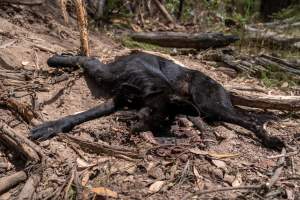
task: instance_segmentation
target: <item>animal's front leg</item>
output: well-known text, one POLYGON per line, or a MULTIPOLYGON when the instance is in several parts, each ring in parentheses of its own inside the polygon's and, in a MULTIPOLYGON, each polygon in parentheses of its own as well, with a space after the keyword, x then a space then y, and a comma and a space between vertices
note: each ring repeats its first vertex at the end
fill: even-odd
POLYGON ((34 139, 46 139, 55 135, 59 133, 64 133, 69 131, 73 129, 75 126, 90 120, 104 116, 108 115, 116 111, 117 108, 113 99, 110 100, 102 104, 87 111, 78 114, 67 116, 58 120, 54 121, 47 122, 36 127, 31 130, 31 138, 34 139))

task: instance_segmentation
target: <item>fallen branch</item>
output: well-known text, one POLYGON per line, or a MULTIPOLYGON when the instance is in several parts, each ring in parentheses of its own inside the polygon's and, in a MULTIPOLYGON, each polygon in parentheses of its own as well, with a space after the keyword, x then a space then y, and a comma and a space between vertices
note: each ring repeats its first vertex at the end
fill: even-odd
POLYGON ((138 33, 133 33, 129 35, 133 40, 140 42, 144 42, 153 44, 165 47, 184 48, 206 49, 208 48, 223 47, 228 45, 238 40, 239 40, 238 36, 232 35, 225 35, 221 33, 200 33, 192 34, 180 32, 152 32, 148 33, 144 32, 138 33))
MULTIPOLYGON (((284 167, 285 160, 285 156, 278 158, 278 160, 277 165, 273 175, 269 181, 266 185, 269 189, 276 183, 280 176, 284 167)), ((287 149, 283 148, 281 154, 286 154, 286 150, 287 149)))
POLYGON ((283 153, 282 153, 278 155, 273 156, 269 156, 268 159, 274 159, 283 157, 287 157, 294 156, 300 153, 298 152, 300 151, 293 151, 295 152, 283 153))
POLYGON ((5 97, 0 97, 0 105, 1 105, 13 110, 21 115, 22 118, 28 123, 33 125, 37 125, 41 123, 37 118, 38 118, 38 114, 33 111, 30 107, 30 106, 17 101, 11 98, 5 97))
POLYGON ((264 185, 250 185, 248 186, 229 187, 225 187, 217 189, 208 190, 204 190, 197 192, 193 194, 188 195, 182 198, 183 199, 189 199, 194 196, 200 196, 206 194, 212 193, 225 191, 240 190, 257 190, 263 188, 264 185))
POLYGON ((1 0, 0 3, 1 5, 2 3, 5 4, 3 3, 12 4, 27 5, 39 5, 44 3, 44 0, 1 0))
POLYGON ((34 161, 38 161, 39 159, 39 158, 38 154, 25 144, 24 144, 17 142, 7 135, 2 133, 4 132, 4 131, 0 129, 0 139, 3 143, 8 145, 9 146, 14 150, 17 151, 22 154, 29 160, 34 161))
POLYGON ((69 198, 69 191, 72 184, 75 176, 76 166, 76 164, 71 171, 70 173, 68 182, 66 188, 65 186, 64 195, 64 200, 68 200, 69 198))
POLYGON ((252 95, 241 94, 237 94, 235 90, 230 92, 232 103, 235 105, 239 105, 243 106, 250 107, 265 109, 279 110, 294 111, 299 111, 300 109, 300 96, 281 96, 267 95, 261 96, 250 94, 252 95))
POLYGON ((157 6, 161 12, 167 19, 169 22, 174 24, 175 22, 175 21, 171 15, 169 13, 162 3, 158 0, 154 0, 154 2, 157 6))
POLYGON ((288 35, 280 34, 274 31, 266 29, 260 29, 253 27, 249 26, 245 26, 245 30, 247 31, 248 35, 247 37, 246 35, 246 39, 256 41, 260 41, 266 43, 267 43, 281 47, 288 48, 297 48, 294 44, 300 41, 300 37, 296 37, 288 35))
POLYGON ((6 177, 0 178, 0 195, 4 193, 6 191, 10 189, 21 182, 25 181, 27 178, 27 176, 25 172, 24 171, 20 171, 16 173, 6 177))
POLYGON ((32 199, 32 197, 41 179, 40 175, 33 175, 29 177, 20 193, 18 196, 18 200, 27 200, 32 199))
POLYGON ((33 150, 42 158, 44 157, 44 155, 41 148, 30 140, 22 135, 16 132, 6 124, 4 122, 0 122, 0 130, 5 133, 18 144, 21 145, 21 144, 25 144, 27 145, 33 150))
POLYGON ((125 159, 132 161, 132 159, 141 159, 142 157, 133 151, 125 148, 112 146, 108 145, 109 144, 91 142, 74 136, 68 135, 60 135, 63 139, 70 140, 68 141, 74 142, 82 147, 82 148, 95 153, 104 154, 120 158, 125 159))

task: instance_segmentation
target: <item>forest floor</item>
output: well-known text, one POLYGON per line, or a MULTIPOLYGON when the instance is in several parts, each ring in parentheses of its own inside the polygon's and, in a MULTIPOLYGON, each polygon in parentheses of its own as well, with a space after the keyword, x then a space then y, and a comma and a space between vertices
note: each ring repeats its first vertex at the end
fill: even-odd
MULTIPOLYGON (((70 134, 81 140, 75 141, 68 137, 59 136, 37 143, 46 157, 42 171, 38 170, 38 166, 28 162, 22 155, 0 142, 0 179, 21 170, 25 170, 28 176, 36 174, 41 177, 33 199, 63 199, 64 195, 73 200, 80 190, 76 184, 68 185, 74 176, 79 178, 83 195, 100 199, 104 195, 103 188, 109 198, 130 199, 190 199, 194 196, 198 199, 300 199, 300 154, 286 157, 283 171, 274 186, 266 192, 256 188, 218 192, 210 192, 200 195, 201 191, 234 186, 257 186, 268 183, 278 165, 278 158, 271 157, 280 153, 265 148, 252 137, 252 133, 235 125, 221 123, 209 126, 209 133, 200 133, 185 116, 178 116, 172 127, 173 136, 156 138, 161 144, 153 144, 139 135, 130 134, 129 128, 130 122, 127 118, 133 114, 128 111, 120 111, 115 114, 85 123, 75 128, 70 134), (88 149, 84 140, 96 144, 103 144, 131 151, 143 157, 133 158, 127 155, 122 156, 95 149, 88 149), (210 134, 210 139, 202 140, 202 134, 210 134)), ((65 73, 48 68, 46 61, 53 53, 71 52, 76 53, 79 46, 79 34, 74 25, 65 26, 57 21, 55 15, 33 11, 21 6, 2 6, 0 10, 0 70, 16 74, 27 73, 29 77, 25 82, 8 77, 2 80, 1 87, 13 98, 19 102, 28 104, 44 121, 53 120, 88 109, 105 101, 101 94, 101 86, 95 86, 91 81, 75 72, 65 73)), ((173 57, 189 67, 203 72, 226 86, 237 87, 258 87, 259 91, 247 92, 258 94, 291 95, 294 91, 288 88, 266 88, 259 79, 240 75, 234 79, 193 56, 178 55, 173 57)), ((293 147, 299 147, 300 141, 299 113, 272 111, 265 111, 278 117, 278 119, 267 124, 267 131, 281 138, 293 147)), ((118 56, 127 54, 130 50, 113 40, 107 32, 100 33, 90 32, 91 54, 104 62, 111 62, 118 56)), ((17 113, 3 106, 0 110, 0 121, 5 122, 17 132, 27 137, 33 126, 24 121, 17 113)), ((3 194, 0 199, 16 199, 25 184, 21 183, 3 194)))

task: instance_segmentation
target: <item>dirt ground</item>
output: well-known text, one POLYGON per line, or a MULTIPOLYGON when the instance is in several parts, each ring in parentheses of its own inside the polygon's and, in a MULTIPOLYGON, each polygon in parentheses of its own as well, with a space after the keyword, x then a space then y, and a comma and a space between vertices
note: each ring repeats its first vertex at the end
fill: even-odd
MULTIPOLYGON (((283 170, 274 186, 268 190, 249 188, 240 190, 219 191, 199 194, 203 191, 226 187, 250 186, 258 186, 269 182, 278 166, 277 162, 278 158, 269 158, 280 153, 264 148, 255 139, 250 132, 237 126, 221 123, 208 126, 205 133, 199 132, 185 116, 178 116, 172 127, 172 135, 165 137, 158 137, 159 145, 154 144, 139 135, 131 135, 129 129, 131 120, 127 119, 134 113, 127 111, 122 111, 115 114, 85 123, 75 128, 70 135, 92 143, 115 147, 123 150, 123 155, 92 149, 87 145, 64 136, 58 136, 43 142, 36 142, 41 148, 46 157, 44 164, 33 164, 12 148, 6 146, 4 142, 0 142, 0 179, 23 169, 29 177, 35 174, 41 177, 32 199, 77 199, 81 190, 81 199, 112 199, 116 197, 120 199, 291 199, 300 199, 300 154, 286 157, 283 170), (127 150, 141 156, 135 159, 126 154, 127 150), (101 192, 101 188, 106 189, 107 197, 101 192), (75 176, 74 184, 70 184, 75 176)), ((30 105, 43 121, 53 120, 88 109, 105 101, 100 88, 76 72, 66 73, 49 68, 45 62, 53 53, 76 52, 79 46, 79 35, 75 25, 64 26, 61 22, 62 16, 49 10, 38 12, 25 6, 1 6, 0 11, 0 72, 7 70, 16 74, 27 73, 29 77, 27 81, 17 81, 8 77, 2 80, 1 86, 16 100, 30 105)), ((245 86, 262 88, 260 94, 291 95, 294 91, 290 89, 265 88, 258 79, 240 74, 234 79, 193 56, 175 56, 174 58, 191 68, 200 70, 226 86, 236 87, 245 86)), ((296 150, 300 143, 299 113, 293 113, 274 111, 265 111, 278 117, 278 119, 267 124, 267 130, 272 134, 280 137, 296 150)), ((111 32, 96 33, 91 31, 90 38, 92 55, 104 62, 112 61, 117 56, 124 55, 130 51, 110 38, 111 32)), ((15 112, 3 106, 0 109, 0 121, 4 122, 16 131, 27 137, 32 126, 15 112)), ((22 182, 2 195, 0 199, 17 199, 24 185, 22 182)), ((36 10, 45 9, 37 6, 36 10)))

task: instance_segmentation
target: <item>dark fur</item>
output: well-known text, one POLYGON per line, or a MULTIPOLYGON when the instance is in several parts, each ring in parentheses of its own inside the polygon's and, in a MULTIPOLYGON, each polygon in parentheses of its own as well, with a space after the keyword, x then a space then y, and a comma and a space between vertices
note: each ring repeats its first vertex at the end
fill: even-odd
POLYGON ((253 132, 262 142, 266 146, 279 149, 284 145, 278 138, 270 136, 264 131, 261 124, 255 119, 240 113, 233 107, 228 93, 220 84, 204 74, 198 71, 185 68, 167 59, 147 53, 140 52, 119 58, 115 62, 107 64, 102 64, 99 60, 92 58, 77 56, 54 56, 48 60, 48 65, 52 67, 75 67, 79 65, 84 69, 88 76, 94 79, 101 88, 104 84, 112 89, 113 100, 90 110, 76 115, 68 116, 60 120, 44 124, 32 130, 32 138, 47 138, 59 132, 66 132, 72 129, 76 125, 95 118, 112 113, 125 107, 132 109, 138 109, 139 122, 133 129, 133 131, 156 131, 165 126, 178 114, 183 114, 195 116, 200 115, 204 120, 211 121, 221 121, 239 125, 253 132))

